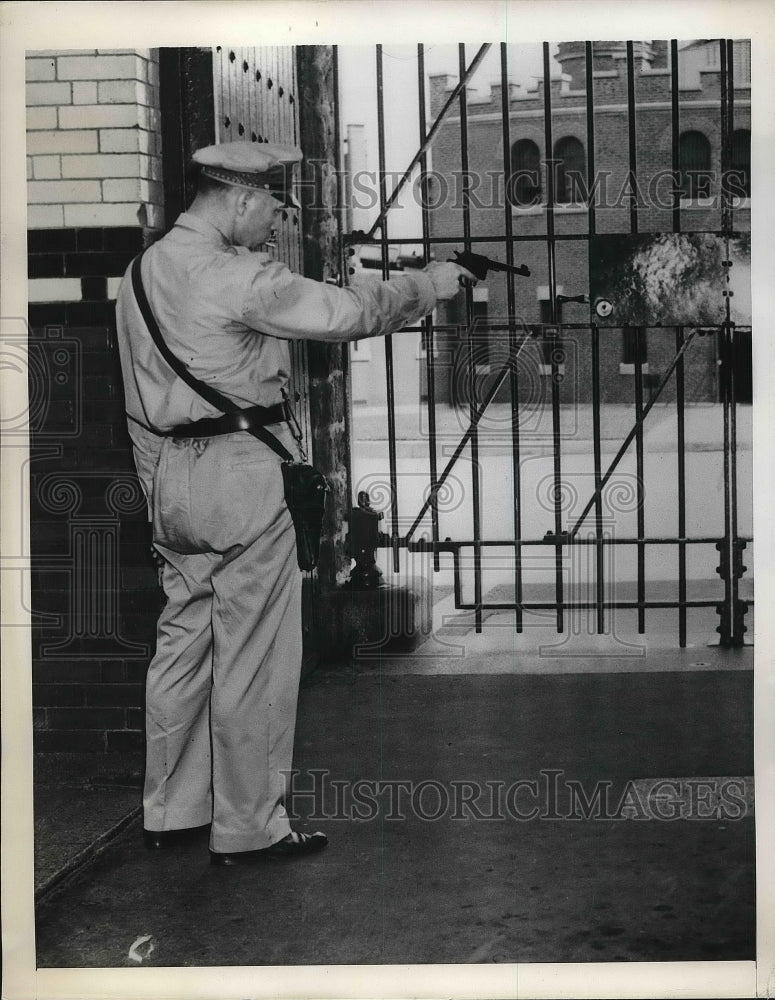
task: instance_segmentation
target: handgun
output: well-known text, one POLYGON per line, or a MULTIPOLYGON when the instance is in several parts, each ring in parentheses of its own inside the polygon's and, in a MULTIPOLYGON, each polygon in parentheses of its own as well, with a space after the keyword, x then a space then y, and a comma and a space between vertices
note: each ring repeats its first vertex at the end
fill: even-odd
POLYGON ((529 268, 525 265, 511 265, 480 255, 467 251, 462 252, 454 251, 455 259, 450 261, 469 271, 478 280, 484 280, 489 271, 499 271, 527 277, 531 273, 529 268))

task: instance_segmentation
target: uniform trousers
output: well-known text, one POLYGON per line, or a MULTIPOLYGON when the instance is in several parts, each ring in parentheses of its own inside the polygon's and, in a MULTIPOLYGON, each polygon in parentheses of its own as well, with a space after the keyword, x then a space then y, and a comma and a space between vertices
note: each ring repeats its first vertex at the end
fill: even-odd
MULTIPOLYGON (((293 524, 284 501, 280 460, 268 447, 242 431, 205 440, 164 440, 153 480, 153 543, 164 558, 163 582, 167 603, 158 623, 156 652, 149 669, 146 690, 147 755, 143 802, 145 828, 157 831, 197 826, 212 822, 210 848, 222 852, 254 850, 269 846, 291 832, 284 801, 292 759, 301 659, 301 575, 297 565, 293 524)), ((278 434, 287 446, 291 437, 278 434)))

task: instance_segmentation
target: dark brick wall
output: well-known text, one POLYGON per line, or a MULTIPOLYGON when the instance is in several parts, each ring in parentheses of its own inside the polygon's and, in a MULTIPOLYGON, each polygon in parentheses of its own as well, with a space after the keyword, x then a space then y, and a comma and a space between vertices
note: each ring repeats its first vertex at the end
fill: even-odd
POLYGON ((153 645, 161 596, 150 555, 150 532, 144 499, 136 478, 126 426, 115 327, 115 303, 108 299, 108 279, 120 276, 144 243, 144 231, 138 228, 31 230, 28 243, 30 278, 81 278, 82 301, 30 304, 30 413, 32 426, 30 480, 33 640, 33 689, 35 748, 41 751, 118 751, 142 747, 144 678, 153 645))

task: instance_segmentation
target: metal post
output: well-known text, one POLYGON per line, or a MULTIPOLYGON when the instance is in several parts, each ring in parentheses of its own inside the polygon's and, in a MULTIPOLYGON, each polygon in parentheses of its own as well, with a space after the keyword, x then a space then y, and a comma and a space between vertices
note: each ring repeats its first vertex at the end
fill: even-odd
MULTIPOLYGON (((427 397, 427 411, 429 442, 429 467, 431 494, 434 498, 431 508, 432 538, 435 543, 439 540, 439 526, 438 505, 436 501, 437 494, 434 490, 438 476, 437 462, 436 397, 436 380, 433 314, 423 318, 423 341, 426 357, 427 397)), ((421 152, 419 157, 420 175, 420 190, 425 191, 424 185, 427 177, 427 151, 424 147, 427 137, 425 87, 425 73, 424 46, 420 43, 417 48, 418 54, 418 97, 419 133, 421 152)), ((427 263, 431 258, 429 210, 424 197, 421 205, 423 244, 423 258, 427 263)), ((439 571, 440 567, 439 552, 433 551, 434 571, 439 571)))
MULTIPOLYGON (((384 338, 386 381, 389 464, 389 473, 391 497, 391 536, 393 571, 398 574, 400 568, 399 549, 399 523, 395 396, 393 345, 392 334, 384 338)), ((383 92, 384 86, 383 57, 382 46, 378 44, 375 49, 376 57, 377 113, 379 181, 379 196, 380 202, 382 279, 389 280, 389 256, 388 229, 386 217, 387 193, 386 159, 383 92)))
MULTIPOLYGON (((547 167, 547 199, 546 212, 549 296, 551 305, 552 339, 555 345, 559 342, 558 329, 555 232, 555 169, 552 128, 552 101, 549 42, 543 42, 543 53, 544 135, 547 167)), ((556 626, 558 634, 564 631, 564 600, 562 530, 562 482, 560 406, 557 377, 559 369, 556 346, 552 349, 551 391, 553 442, 553 459, 554 533, 556 538, 555 553, 556 626)))
MULTIPOLYGON (((599 492, 602 476, 600 355, 600 331, 597 323, 590 326, 590 344, 592 379, 593 419, 593 449, 594 479, 597 496, 595 504, 595 548, 596 628, 599 635, 605 632, 605 551, 602 512, 602 497, 599 492)), ((595 178, 595 124, 594 101, 594 51, 592 41, 586 41, 585 46, 586 121, 587 136, 588 224, 589 237, 596 234, 595 178)), ((588 269, 590 267, 589 252, 587 248, 588 269)))
MULTIPOLYGON (((301 189, 304 274, 322 281, 337 274, 340 227, 337 214, 338 154, 338 128, 336 100, 336 49, 331 46, 300 46, 297 50, 300 146, 304 154, 301 189)), ((333 587, 346 579, 350 561, 345 545, 346 531, 340 512, 349 508, 351 489, 349 390, 349 369, 347 345, 310 342, 308 346, 309 394, 313 457, 316 466, 329 480, 331 491, 322 534, 318 579, 324 589, 333 587)))
MULTIPOLYGON (((514 488, 513 515, 515 546, 514 575, 515 601, 515 626, 517 634, 523 632, 523 581, 521 540, 522 534, 522 496, 520 436, 519 389, 518 367, 515 363, 511 368, 509 382, 512 418, 511 435, 511 459, 514 488)), ((501 100, 504 177, 504 216, 506 263, 510 266, 514 266, 514 250, 512 208, 509 200, 511 168, 510 103, 507 44, 501 43, 501 100)), ((516 299, 515 276, 510 273, 506 275, 507 283, 507 300, 509 356, 513 357, 517 351, 516 330, 516 299)))
MULTIPOLYGON (((670 42, 671 92, 671 164, 673 180, 672 230, 676 233, 681 232, 680 185, 680 129, 678 43, 675 39, 670 42)), ((678 536, 685 540, 686 532, 686 460, 685 437, 685 379, 684 362, 682 357, 676 370, 677 455, 678 519, 678 536)), ((678 544, 679 580, 679 646, 684 649, 687 644, 687 547, 685 541, 678 544)), ((675 337, 676 352, 680 351, 684 338, 684 327, 677 327, 675 337)))

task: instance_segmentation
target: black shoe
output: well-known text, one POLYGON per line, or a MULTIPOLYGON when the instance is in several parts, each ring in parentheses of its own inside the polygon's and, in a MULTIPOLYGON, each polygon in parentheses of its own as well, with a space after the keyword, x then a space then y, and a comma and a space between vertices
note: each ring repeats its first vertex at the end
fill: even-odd
POLYGON ((321 851, 328 845, 328 837, 320 832, 309 834, 293 831, 280 841, 266 848, 248 851, 226 853, 210 851, 210 864, 217 866, 230 866, 255 864, 267 861, 288 860, 304 856, 321 851))
POLYGON ((143 830, 143 839, 145 847, 150 850, 161 850, 180 846, 190 842, 197 837, 210 829, 210 823, 201 826, 190 828, 175 829, 164 831, 157 831, 143 830))

